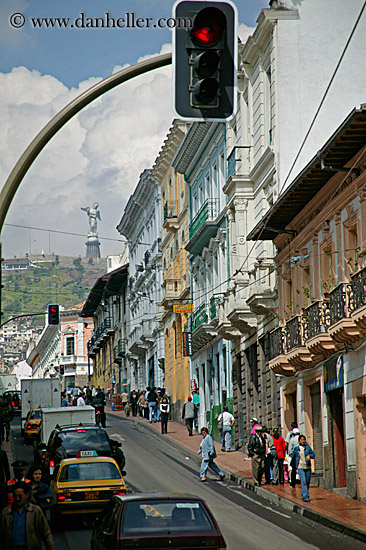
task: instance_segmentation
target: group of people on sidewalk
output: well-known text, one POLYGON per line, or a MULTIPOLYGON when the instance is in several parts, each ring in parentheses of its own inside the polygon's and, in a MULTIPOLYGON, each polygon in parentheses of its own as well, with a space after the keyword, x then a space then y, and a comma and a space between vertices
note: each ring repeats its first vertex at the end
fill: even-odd
POLYGON ((256 486, 260 486, 262 482, 262 478, 264 473, 266 484, 284 484, 284 464, 287 452, 290 459, 291 473, 291 485, 294 489, 296 485, 296 471, 300 478, 302 493, 302 497, 305 502, 310 502, 309 491, 311 472, 311 459, 315 459, 315 453, 307 442, 305 435, 301 434, 296 424, 292 423, 292 429, 286 437, 286 440, 281 436, 278 428, 274 428, 271 435, 266 427, 259 424, 257 418, 250 419, 253 426, 248 445, 248 456, 251 458, 253 479, 256 486))

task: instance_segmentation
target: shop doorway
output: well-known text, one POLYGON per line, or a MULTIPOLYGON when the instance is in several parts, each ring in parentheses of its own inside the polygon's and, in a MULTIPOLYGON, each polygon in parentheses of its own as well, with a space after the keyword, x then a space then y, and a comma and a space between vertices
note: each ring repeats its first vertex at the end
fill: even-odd
POLYGON ((323 443, 322 420, 321 395, 321 388, 320 381, 319 381, 311 385, 310 386, 312 420, 313 438, 313 449, 315 454, 314 465, 314 472, 321 474, 323 473, 323 443))
POLYGON ((346 487, 346 467, 345 452, 344 429, 344 396, 343 387, 327 392, 328 403, 330 415, 329 421, 330 427, 330 441, 333 458, 333 471, 334 487, 346 487))

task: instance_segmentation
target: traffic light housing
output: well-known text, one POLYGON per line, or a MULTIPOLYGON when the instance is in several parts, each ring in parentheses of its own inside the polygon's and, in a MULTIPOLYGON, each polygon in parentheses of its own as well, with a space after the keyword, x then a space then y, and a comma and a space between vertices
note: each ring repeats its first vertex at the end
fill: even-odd
POLYGON ((175 113, 178 117, 187 120, 201 120, 224 121, 228 120, 236 114, 237 42, 237 16, 235 6, 229 2, 204 2, 196 0, 194 1, 183 1, 176 5, 174 15, 175 25, 173 37, 174 102, 175 113))
POLYGON ((64 375, 65 370, 65 366, 64 365, 60 365, 59 368, 59 373, 60 375, 64 375))
POLYGON ((48 305, 48 324, 51 325, 58 325, 59 323, 59 305, 57 304, 52 304, 48 305))

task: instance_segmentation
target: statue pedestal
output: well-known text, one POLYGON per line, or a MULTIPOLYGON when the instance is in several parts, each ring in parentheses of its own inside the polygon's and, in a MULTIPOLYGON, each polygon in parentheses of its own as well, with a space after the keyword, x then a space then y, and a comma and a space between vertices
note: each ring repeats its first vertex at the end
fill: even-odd
POLYGON ((101 257, 100 252, 100 243, 97 235, 89 234, 87 238, 87 242, 85 243, 87 248, 86 251, 86 258, 98 259, 101 257))

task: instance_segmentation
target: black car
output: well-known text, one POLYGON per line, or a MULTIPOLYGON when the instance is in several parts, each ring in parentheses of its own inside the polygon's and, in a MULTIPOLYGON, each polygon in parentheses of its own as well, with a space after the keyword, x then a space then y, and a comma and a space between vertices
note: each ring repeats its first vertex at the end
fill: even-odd
POLYGON ((41 463, 51 475, 55 466, 64 458, 74 458, 79 453, 83 456, 89 456, 91 452, 96 451, 97 456, 103 456, 112 457, 113 451, 108 435, 104 428, 93 425, 68 425, 64 426, 58 426, 51 432, 46 449, 38 446, 34 458, 36 463, 41 463))
POLYGON ((14 415, 20 415, 21 413, 21 393, 17 391, 13 390, 8 390, 3 393, 2 399, 7 401, 10 405, 12 409, 14 415))
POLYGON ((137 493, 129 495, 115 495, 105 507, 94 528, 91 541, 91 550, 130 549, 142 550, 151 549, 188 550, 208 548, 212 550, 227 550, 225 540, 215 519, 204 500, 196 496, 158 493, 137 493))

